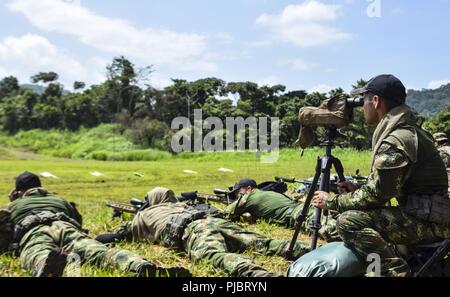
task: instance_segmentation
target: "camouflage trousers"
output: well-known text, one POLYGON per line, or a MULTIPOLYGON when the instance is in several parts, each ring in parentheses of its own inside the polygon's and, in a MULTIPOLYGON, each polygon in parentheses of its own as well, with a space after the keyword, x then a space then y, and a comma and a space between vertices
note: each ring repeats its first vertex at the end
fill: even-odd
POLYGON ((111 249, 90 237, 69 223, 61 221, 57 221, 49 225, 43 225, 33 228, 25 234, 20 243, 20 258, 22 267, 33 275, 36 275, 48 256, 51 250, 55 248, 60 248, 65 252, 69 254, 73 253, 80 257, 81 263, 85 263, 103 268, 109 267, 125 271, 130 271, 135 272, 139 266, 148 262, 143 259, 139 256, 129 251, 117 249, 111 249))
MULTIPOLYGON (((319 232, 319 237, 323 240, 328 242, 341 241, 341 240, 337 232, 336 226, 338 214, 336 213, 331 213, 327 216, 323 215, 323 211, 322 213, 321 222, 322 226, 319 232)), ((303 223, 301 227, 301 232, 306 234, 311 235, 312 231, 308 224, 314 220, 315 216, 316 208, 311 205, 308 210, 307 216, 303 223)), ((300 203, 292 212, 290 216, 290 221, 289 226, 295 228, 297 218, 301 213, 304 207, 304 203, 300 203)))
MULTIPOLYGON (((262 235, 247 230, 237 225, 222 219, 209 217, 205 219, 195 221, 188 225, 184 232, 183 239, 184 248, 190 258, 193 262, 208 261, 215 267, 222 269, 233 276, 244 277, 251 277, 264 276, 268 275, 268 271, 262 267, 254 263, 252 259, 239 253, 250 250, 267 255, 274 255, 285 256, 289 246, 289 241, 277 240, 270 239, 262 235)), ((308 244, 298 242, 295 247, 293 256, 297 258, 308 252, 308 244)))
POLYGON ((381 257, 381 275, 390 276, 405 276, 409 271, 409 267, 406 262, 398 253, 393 245, 397 244, 406 245, 411 245, 434 242, 446 238, 450 238, 450 230, 447 226, 443 226, 421 220, 407 214, 399 207, 391 207, 367 211, 348 211, 343 213, 338 217, 337 224, 337 230, 342 240, 354 248, 365 261, 369 254, 376 253, 381 257))

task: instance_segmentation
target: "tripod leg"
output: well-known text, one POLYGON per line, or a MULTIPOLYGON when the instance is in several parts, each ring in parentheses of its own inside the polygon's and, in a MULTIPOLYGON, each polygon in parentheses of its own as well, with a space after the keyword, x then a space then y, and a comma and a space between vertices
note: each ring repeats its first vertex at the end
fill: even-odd
POLYGON ((316 166, 315 175, 307 196, 304 206, 300 215, 296 218, 296 222, 295 231, 291 241, 287 252, 285 258, 288 260, 292 260, 293 252, 301 227, 307 216, 308 211, 315 191, 316 191, 317 185, 320 177, 321 171, 321 167, 322 163, 321 158, 318 158, 316 166))
MULTIPOLYGON (((332 158, 327 156, 321 159, 321 170, 322 176, 320 185, 319 189, 320 191, 329 192, 330 184, 330 171, 332 164, 332 158)), ((311 229, 313 230, 311 242, 311 250, 316 249, 317 245, 319 231, 322 227, 321 223, 322 209, 318 208, 316 210, 314 219, 310 226, 311 229)))
POLYGON ((339 182, 343 182, 347 179, 345 179, 344 170, 342 163, 338 158, 332 157, 333 165, 335 169, 337 174, 338 174, 339 182))

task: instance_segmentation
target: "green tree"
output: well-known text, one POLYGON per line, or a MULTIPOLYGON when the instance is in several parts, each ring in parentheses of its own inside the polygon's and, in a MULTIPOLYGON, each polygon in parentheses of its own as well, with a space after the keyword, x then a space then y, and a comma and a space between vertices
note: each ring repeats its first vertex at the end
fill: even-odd
POLYGON ((9 76, 0 80, 0 103, 4 97, 17 93, 20 89, 19 83, 17 78, 13 76, 9 76))
POLYGON ((198 80, 193 82, 189 82, 185 80, 177 79, 172 79, 173 85, 168 87, 163 90, 172 96, 172 97, 183 102, 185 107, 185 111, 178 108, 179 112, 183 112, 179 115, 184 115, 191 119, 192 111, 197 108, 201 108, 206 102, 208 98, 213 97, 220 96, 224 91, 225 85, 225 81, 212 77, 198 80))
POLYGON ((427 120, 424 124, 424 128, 431 133, 436 133, 441 132, 446 133, 450 138, 450 104, 449 104, 440 112, 433 117, 427 120))
POLYGON ((133 142, 138 145, 144 148, 154 148, 165 149, 164 138, 169 131, 170 130, 167 124, 156 120, 151 120, 147 118, 145 119, 140 119, 136 120, 133 124, 131 133, 133 142))
POLYGON ((57 81, 59 77, 57 73, 53 72, 39 72, 39 73, 31 77, 31 81, 34 83, 43 82, 41 83, 46 83, 50 82, 57 81))
POLYGON ((84 82, 80 81, 75 81, 73 85, 73 89, 76 90, 80 90, 85 88, 86 86, 86 84, 84 82))
POLYGON ((136 110, 136 106, 140 98, 142 98, 143 92, 139 85, 140 84, 147 85, 150 79, 150 75, 153 71, 152 66, 148 66, 141 68, 136 68, 134 64, 123 56, 114 58, 112 64, 107 66, 107 81, 110 95, 108 96, 109 102, 109 108, 115 113, 119 113, 123 109, 127 110, 130 115, 133 116, 136 110))

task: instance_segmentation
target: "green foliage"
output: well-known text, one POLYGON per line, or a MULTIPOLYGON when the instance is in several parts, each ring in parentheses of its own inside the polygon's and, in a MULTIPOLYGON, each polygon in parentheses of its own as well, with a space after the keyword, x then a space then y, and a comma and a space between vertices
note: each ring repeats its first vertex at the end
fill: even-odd
POLYGON ((450 84, 448 84, 440 87, 440 88, 432 90, 424 89, 420 91, 412 90, 408 90, 407 103, 417 111, 421 116, 428 117, 436 115, 440 111, 446 106, 450 104, 450 84))
POLYGON ((432 133, 442 132, 447 134, 447 136, 450 136, 450 104, 449 104, 437 114, 424 123, 424 128, 428 130, 431 134, 432 133))
POLYGON ((0 143, 15 147, 23 147, 48 156, 79 159, 88 159, 90 154, 96 151, 108 151, 113 153, 132 150, 136 148, 131 142, 117 132, 117 126, 109 124, 105 124, 93 129, 82 129, 76 132, 53 130, 38 130, 22 131, 13 136, 0 135, 0 143))
POLYGON ((12 95, 16 93, 20 90, 19 84, 17 78, 13 76, 8 76, 10 77, 6 77, 1 80, 0 81, 0 103, 4 97, 12 95))
POLYGON ((31 77, 31 81, 34 83, 36 83, 41 82, 46 83, 58 80, 59 77, 57 73, 53 72, 41 72, 31 77))
POLYGON ((159 161, 171 158, 171 154, 166 152, 152 149, 145 150, 135 150, 120 152, 115 153, 110 151, 95 151, 87 155, 84 159, 89 159, 103 161, 125 161, 129 162, 140 161, 159 161))
MULTIPOLYGON (((299 131, 298 112, 300 108, 307 106, 319 106, 326 98, 345 91, 339 88, 327 93, 308 93, 302 90, 287 92, 284 85, 262 86, 252 82, 226 82, 218 78, 212 77, 192 81, 173 79, 173 84, 161 90, 153 88, 149 83, 152 66, 138 67, 129 60, 122 56, 114 58, 107 68, 107 80, 100 84, 87 88, 82 81, 74 81, 75 93, 64 92, 62 85, 56 82, 58 75, 52 72, 41 72, 33 77, 34 82, 40 81, 48 83, 40 95, 28 89, 19 89, 17 78, 7 77, 0 81, 0 129, 10 134, 14 134, 22 130, 42 129, 47 130, 55 129, 76 131, 82 128, 92 128, 102 124, 115 123, 120 125, 121 134, 130 140, 139 149, 155 148, 170 151, 170 139, 174 132, 170 128, 173 120, 181 116, 190 118, 192 123, 194 109, 202 109, 203 121, 209 117, 218 117, 224 122, 227 117, 241 117, 245 119, 252 117, 277 117, 280 121, 280 147, 294 147, 299 131)), ((435 90, 409 91, 408 102, 420 112, 430 114, 442 109, 442 103, 449 102, 450 85, 435 90)), ((343 146, 365 149, 370 147, 373 128, 366 126, 361 110, 356 109, 354 122, 345 129, 347 137, 338 143, 343 146)), ((443 124, 438 119, 429 129, 442 129, 443 124)), ((353 87, 358 88, 366 84, 365 80, 358 80, 353 87)), ((323 129, 318 129, 318 144, 323 135, 323 129)), ((249 143, 247 134, 245 142, 249 143)))
POLYGON ((75 81, 73 85, 73 89, 76 90, 84 89, 86 86, 86 84, 84 82, 80 81, 75 81))

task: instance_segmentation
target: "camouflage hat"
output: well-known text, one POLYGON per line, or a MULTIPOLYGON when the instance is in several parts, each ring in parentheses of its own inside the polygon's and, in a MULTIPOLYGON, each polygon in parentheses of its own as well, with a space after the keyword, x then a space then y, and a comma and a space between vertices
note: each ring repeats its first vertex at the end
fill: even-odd
POLYGON ((448 139, 445 133, 439 132, 441 133, 437 133, 433 134, 433 137, 436 142, 448 141, 448 139))

